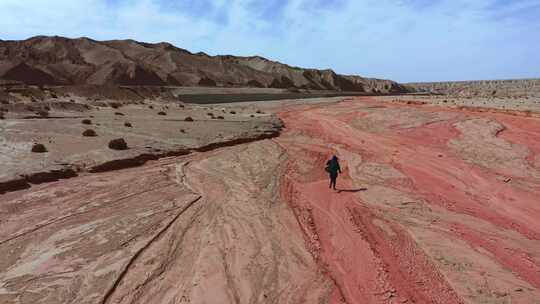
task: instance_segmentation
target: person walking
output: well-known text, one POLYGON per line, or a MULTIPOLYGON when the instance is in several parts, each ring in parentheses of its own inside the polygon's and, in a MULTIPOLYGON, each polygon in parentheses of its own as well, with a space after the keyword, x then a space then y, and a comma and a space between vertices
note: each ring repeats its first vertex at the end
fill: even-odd
POLYGON ((330 182, 329 188, 333 188, 333 190, 336 190, 336 183, 338 175, 338 173, 341 174, 341 170, 340 166, 339 161, 336 155, 333 155, 331 159, 327 161, 325 169, 329 174, 330 182))

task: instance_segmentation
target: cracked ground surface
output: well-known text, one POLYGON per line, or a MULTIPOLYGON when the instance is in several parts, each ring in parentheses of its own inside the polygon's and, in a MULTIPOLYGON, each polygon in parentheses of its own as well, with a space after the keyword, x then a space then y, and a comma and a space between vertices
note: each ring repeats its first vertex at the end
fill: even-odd
POLYGON ((533 117, 474 112, 430 106, 397 104, 370 98, 355 98, 340 103, 288 105, 281 103, 272 109, 284 121, 286 128, 278 138, 150 162, 138 168, 80 176, 1 195, 0 207, 0 303, 406 303, 540 303, 540 173, 540 120, 533 117), (340 157, 344 171, 338 180, 339 192, 329 191, 323 163, 334 153, 340 157))

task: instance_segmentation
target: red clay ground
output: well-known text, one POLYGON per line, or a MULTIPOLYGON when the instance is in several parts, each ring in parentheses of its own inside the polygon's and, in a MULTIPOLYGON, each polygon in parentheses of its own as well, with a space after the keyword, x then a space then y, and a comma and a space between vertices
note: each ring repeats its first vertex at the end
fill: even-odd
POLYGON ((76 177, 0 195, 0 303, 175 303, 540 303, 540 144, 540 119, 501 113, 485 113, 431 106, 398 104, 373 98, 357 98, 338 103, 297 104, 269 103, 261 107, 265 112, 277 111, 287 127, 279 138, 149 162, 141 167, 102 173, 82 173, 76 177), (334 153, 340 157, 344 171, 338 181, 339 192, 329 190, 323 164, 334 153))
POLYGON ((294 108, 280 114, 287 127, 285 134, 275 140, 286 150, 290 160, 289 168, 283 183, 282 194, 291 205, 303 230, 310 251, 336 284, 333 302, 368 303, 540 303, 540 169, 538 163, 540 132, 540 120, 503 114, 477 113, 434 107, 383 103, 371 98, 359 98, 331 106, 294 108), (339 156, 346 170, 338 182, 339 192, 330 191, 321 168, 333 152, 339 156))

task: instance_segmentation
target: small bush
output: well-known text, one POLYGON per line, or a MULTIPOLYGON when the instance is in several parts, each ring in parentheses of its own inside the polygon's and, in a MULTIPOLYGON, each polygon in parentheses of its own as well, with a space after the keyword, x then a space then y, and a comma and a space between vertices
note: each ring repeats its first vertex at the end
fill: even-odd
POLYGON ((123 116, 126 115, 120 112, 115 112, 114 114, 118 116, 123 116))
POLYGON ((250 117, 253 118, 256 116, 252 114, 251 113, 250 117))
POLYGON ((123 138, 118 138, 120 139, 114 139, 109 142, 108 146, 110 149, 117 150, 127 150, 128 148, 127 144, 123 138))
POLYGON ((181 134, 182 133, 186 133, 187 132, 183 129, 180 129, 181 134))
POLYGON ((207 113, 208 116, 212 117, 215 115, 212 113, 207 113))
POLYGON ((0 120, 6 119, 5 118, 3 112, 0 112, 0 120))
POLYGON ((148 108, 150 109, 154 109, 153 105, 149 105, 148 108))
POLYGON ((83 136, 88 137, 93 137, 97 136, 97 134, 94 130, 90 129, 85 130, 82 134, 83 136))
POLYGON ((120 108, 121 104, 119 103, 111 103, 109 104, 113 109, 117 109, 120 108))
POLYGON ((189 122, 193 122, 195 120, 191 117, 187 117, 186 116, 185 121, 189 122))
POLYGON ((168 114, 165 112, 161 111, 156 114, 163 116, 166 116, 168 114))
POLYGON ((92 123, 93 122, 89 119, 85 119, 81 121, 81 123, 87 125, 91 125, 92 123))
POLYGON ((38 115, 40 117, 45 118, 49 116, 49 112, 41 110, 37 112, 36 111, 36 115, 38 115))
POLYGON ((263 114, 263 112, 261 110, 257 110, 256 113, 259 114, 263 114))
POLYGON ((0 100, 0 103, 4 104, 8 104, 11 103, 7 100, 0 100))
POLYGON ((224 120, 224 117, 222 116, 217 116, 217 119, 224 120))
POLYGON ((71 104, 72 103, 75 103, 75 100, 74 99, 70 99, 71 104))
POLYGON ((207 77, 204 77, 200 79, 199 84, 200 86, 211 87, 215 87, 217 84, 214 80, 207 77))
POLYGON ((31 151, 34 153, 44 153, 48 152, 46 148, 43 144, 35 143, 32 147, 31 151))
POLYGON ((230 111, 230 114, 234 114, 233 115, 237 113, 234 111, 230 111))
POLYGON ((126 127, 132 128, 132 124, 128 122, 125 122, 124 125, 126 127))

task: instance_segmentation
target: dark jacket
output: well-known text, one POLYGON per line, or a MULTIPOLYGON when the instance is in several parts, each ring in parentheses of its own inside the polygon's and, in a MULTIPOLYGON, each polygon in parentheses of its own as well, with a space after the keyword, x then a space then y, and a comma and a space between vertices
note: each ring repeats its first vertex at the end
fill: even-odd
POLYGON ((340 174, 341 173, 341 169, 339 163, 339 162, 336 156, 333 157, 333 158, 326 163, 326 171, 332 176, 337 176, 339 171, 340 174))

